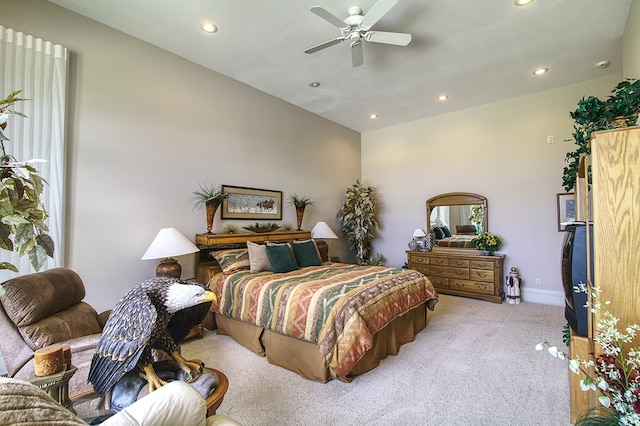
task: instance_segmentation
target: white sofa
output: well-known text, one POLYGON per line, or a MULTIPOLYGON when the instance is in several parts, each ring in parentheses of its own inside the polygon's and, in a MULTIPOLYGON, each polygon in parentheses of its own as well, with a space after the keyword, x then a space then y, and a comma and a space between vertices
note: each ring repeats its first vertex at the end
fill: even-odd
MULTIPOLYGON (((173 381, 139 400, 128 407, 109 418, 101 424, 107 426, 169 425, 198 426, 241 426, 239 423, 225 416, 217 415, 206 417, 206 403, 198 391, 188 384, 181 381, 173 381)), ((0 377, 0 424, 45 424, 86 425, 88 424, 65 408, 59 405, 45 392, 28 382, 16 379, 0 377)))

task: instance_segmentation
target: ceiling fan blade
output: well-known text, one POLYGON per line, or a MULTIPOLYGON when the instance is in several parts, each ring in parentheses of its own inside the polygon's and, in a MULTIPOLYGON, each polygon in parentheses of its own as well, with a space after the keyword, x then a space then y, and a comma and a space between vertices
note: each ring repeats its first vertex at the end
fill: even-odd
POLYGON ((362 42, 360 41, 356 41, 351 44, 351 48, 352 64, 353 67, 357 67, 363 64, 363 53, 362 42))
POLYGON ((387 32, 369 31, 364 34, 365 40, 372 42, 390 44, 404 46, 408 45, 411 42, 412 38, 411 34, 403 33, 387 32))
POLYGON ((348 26, 345 22, 334 15, 322 7, 320 6, 314 6, 310 8, 311 12, 335 26, 342 29, 348 27, 348 26))
POLYGON ((391 8, 397 4, 398 0, 378 0, 365 15, 360 26, 370 28, 374 26, 391 8))
POLYGON ((308 54, 314 53, 320 50, 324 49, 333 45, 338 44, 344 41, 344 37, 339 37, 319 44, 306 49, 305 50, 304 52, 308 54))

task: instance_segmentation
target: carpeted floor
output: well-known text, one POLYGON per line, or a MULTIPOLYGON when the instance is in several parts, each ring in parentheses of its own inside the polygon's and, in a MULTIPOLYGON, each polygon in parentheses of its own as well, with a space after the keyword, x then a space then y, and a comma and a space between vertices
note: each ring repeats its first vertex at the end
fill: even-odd
POLYGON ((296 374, 275 366, 236 343, 230 337, 208 332, 203 339, 191 340, 183 345, 183 354, 188 358, 201 358, 207 366, 223 371, 230 381, 229 389, 218 413, 227 415, 247 426, 262 425, 506 425, 570 425, 567 363, 535 349, 535 345, 545 339, 562 346, 563 311, 561 307, 528 303, 517 305, 497 304, 465 298, 442 295, 434 311, 429 313, 427 326, 414 341, 401 347, 400 354, 386 358, 378 368, 355 378, 351 384, 334 381, 323 384, 303 379, 296 374))

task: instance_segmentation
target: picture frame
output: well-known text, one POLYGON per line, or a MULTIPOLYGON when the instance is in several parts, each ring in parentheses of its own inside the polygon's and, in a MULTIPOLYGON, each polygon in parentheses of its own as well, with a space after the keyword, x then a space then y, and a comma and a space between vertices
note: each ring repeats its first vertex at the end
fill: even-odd
POLYGON ((282 191, 244 187, 226 185, 222 185, 222 190, 228 193, 228 197, 223 200, 222 204, 221 219, 227 219, 252 220, 282 220, 282 191))
POLYGON ((564 232, 566 224, 572 222, 576 221, 576 210, 574 193, 557 193, 557 212, 558 228, 558 232, 564 232))

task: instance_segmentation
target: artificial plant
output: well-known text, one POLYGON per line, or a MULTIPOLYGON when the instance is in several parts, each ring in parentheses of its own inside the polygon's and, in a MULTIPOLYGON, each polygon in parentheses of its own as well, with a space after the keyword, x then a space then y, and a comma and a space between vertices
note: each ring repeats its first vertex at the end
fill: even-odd
MULTIPOLYGON (((5 148, 5 143, 10 141, 3 132, 7 127, 7 120, 10 115, 26 117, 23 113, 14 110, 15 103, 26 100, 17 96, 23 91, 16 90, 0 101, 0 203, 0 249, 17 252, 21 256, 27 255, 33 267, 36 271, 40 270, 45 264, 47 257, 53 257, 55 246, 53 240, 48 234, 48 227, 46 223, 48 216, 44 203, 43 196, 44 187, 47 183, 45 179, 40 176, 38 170, 31 165, 35 160, 23 162, 8 154, 5 148)), ((0 262, 0 270, 10 270, 18 273, 17 267, 9 262, 0 262)))
POLYGON ((579 168, 580 156, 584 154, 590 154, 589 144, 591 135, 594 131, 604 130, 633 125, 637 122, 640 109, 640 80, 625 79, 617 85, 606 100, 602 100, 594 96, 583 97, 578 103, 577 109, 569 114, 574 121, 574 131, 572 135, 577 147, 572 151, 566 154, 565 160, 568 164, 563 170, 563 188, 570 193, 574 187, 579 168))
POLYGON ((377 255, 373 258, 371 257, 372 243, 376 235, 376 231, 379 227, 376 217, 376 203, 375 188, 365 186, 359 180, 346 191, 344 202, 337 216, 340 222, 343 234, 347 237, 351 249, 355 250, 356 260, 357 264, 363 265, 372 264, 379 264, 383 260, 382 256, 377 255))

